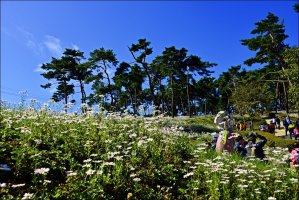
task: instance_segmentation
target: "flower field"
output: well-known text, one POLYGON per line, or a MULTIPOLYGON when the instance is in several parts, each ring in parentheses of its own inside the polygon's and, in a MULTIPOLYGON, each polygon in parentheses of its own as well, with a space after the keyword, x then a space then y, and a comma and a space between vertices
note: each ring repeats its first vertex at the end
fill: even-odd
MULTIPOLYGON (((171 119, 159 116, 148 118, 133 117, 127 114, 122 115, 118 113, 78 115, 74 114, 54 113, 48 110, 13 110, 1 107, 0 142, 0 199, 216 199, 280 199, 295 200, 299 199, 299 175, 298 170, 289 168, 289 151, 284 148, 266 148, 266 160, 262 161, 251 158, 242 158, 236 154, 218 154, 204 143, 210 139, 210 133, 202 134, 194 133, 191 128, 187 133, 184 127, 174 125, 178 118, 171 123, 171 119)), ((213 126, 207 122, 200 125, 207 130, 213 130, 213 126)))

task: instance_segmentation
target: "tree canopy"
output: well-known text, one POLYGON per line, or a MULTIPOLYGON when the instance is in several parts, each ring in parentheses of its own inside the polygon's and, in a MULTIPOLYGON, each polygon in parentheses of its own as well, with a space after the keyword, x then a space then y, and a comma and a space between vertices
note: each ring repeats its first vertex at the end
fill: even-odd
MULTIPOLYGON (((190 54, 186 48, 178 48, 174 46, 166 47, 162 53, 157 55, 152 60, 153 48, 150 42, 145 37, 128 46, 128 52, 133 56, 126 61, 119 61, 116 55, 112 49, 99 48, 91 51, 88 58, 84 58, 84 52, 72 49, 66 49, 60 58, 54 58, 48 63, 43 64, 42 68, 45 72, 40 74, 50 82, 40 86, 44 88, 56 87, 52 97, 54 101, 63 101, 67 105, 76 88, 80 88, 81 104, 98 105, 109 111, 123 111, 127 109, 134 114, 140 114, 139 110, 140 106, 148 110, 148 114, 162 113, 173 117, 179 115, 195 115, 213 113, 223 110, 251 115, 275 110, 298 111, 299 107, 298 102, 299 85, 298 80, 298 47, 291 47, 285 42, 288 37, 285 33, 285 27, 283 21, 273 13, 268 13, 267 17, 255 23, 255 27, 251 32, 253 38, 242 39, 240 45, 244 45, 251 51, 255 52, 254 56, 245 60, 244 65, 231 66, 218 77, 210 77, 214 74, 211 68, 217 66, 215 62, 205 61, 198 55, 190 54), (258 69, 248 70, 253 65, 259 65, 258 69)), ((298 5, 293 7, 296 11, 298 5)))

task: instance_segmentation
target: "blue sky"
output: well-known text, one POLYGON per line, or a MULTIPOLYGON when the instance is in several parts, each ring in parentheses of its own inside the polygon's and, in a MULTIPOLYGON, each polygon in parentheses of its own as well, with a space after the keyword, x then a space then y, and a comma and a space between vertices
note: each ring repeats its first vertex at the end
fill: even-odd
POLYGON ((33 1, 29 2, 17 1, 1 1, 1 99, 13 102, 20 102, 20 97, 17 91, 28 90, 28 98, 35 98, 42 102, 49 101, 52 91, 43 89, 39 86, 47 82, 40 74, 39 66, 43 63, 49 62, 52 56, 59 57, 65 48, 77 48, 85 53, 85 57, 89 57, 89 53, 93 50, 101 47, 114 50, 120 62, 125 61, 129 62, 133 61, 127 47, 141 38, 147 38, 151 43, 154 53, 149 59, 153 59, 156 55, 161 54, 165 47, 174 45, 178 48, 185 47, 192 54, 200 56, 202 60, 217 63, 217 67, 212 69, 216 72, 212 75, 216 77, 231 66, 242 64, 244 60, 255 54, 240 44, 240 40, 252 37, 249 33, 255 28, 254 24, 267 16, 268 12, 272 12, 285 22, 286 32, 290 37, 285 41, 292 46, 298 45, 298 14, 294 12, 293 6, 296 1, 196 1, 185 2, 181 1, 133 1, 129 2, 117 1, 108 2, 102 1, 67 1, 63 2, 53 1, 33 1))

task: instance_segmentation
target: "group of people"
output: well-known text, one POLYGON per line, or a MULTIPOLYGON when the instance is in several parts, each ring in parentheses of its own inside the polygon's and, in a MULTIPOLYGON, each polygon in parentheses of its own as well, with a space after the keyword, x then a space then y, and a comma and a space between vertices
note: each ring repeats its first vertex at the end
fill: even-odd
POLYGON ((285 135, 287 136, 289 131, 290 139, 292 139, 293 135, 296 141, 298 137, 299 139, 299 118, 294 122, 293 123, 288 115, 283 121, 283 124, 285 128, 285 135))
MULTIPOLYGON (((243 123, 233 123, 233 117, 230 115, 225 116, 226 112, 222 111, 215 116, 214 122, 218 127, 221 131, 220 134, 216 134, 212 136, 212 141, 211 146, 214 147, 217 152, 225 151, 230 153, 237 152, 244 157, 254 156, 260 159, 264 159, 265 157, 264 149, 263 148, 267 142, 267 139, 263 136, 257 133, 254 133, 252 124, 249 124, 250 128, 250 132, 245 138, 238 134, 233 134, 233 129, 246 131, 247 126, 245 122, 243 123)), ((299 117, 294 124, 288 116, 283 120, 283 124, 286 130, 286 136, 288 130, 290 133, 290 137, 295 136, 295 139, 299 138, 299 117)), ((295 143, 295 147, 291 152, 291 166, 299 165, 299 143, 295 143)), ((275 132, 275 128, 280 129, 280 121, 279 117, 276 117, 271 120, 271 126, 267 126, 267 131, 271 131, 275 132)), ((260 126, 261 130, 266 130, 265 127, 261 127, 260 126)))
POLYGON ((273 134, 275 133, 275 129, 279 129, 281 128, 280 123, 281 125, 281 121, 279 117, 277 116, 271 120, 269 124, 264 125, 260 125, 259 128, 261 131, 265 131, 273 134))
POLYGON ((244 139, 241 135, 237 136, 235 140, 234 149, 235 151, 240 153, 243 157, 250 156, 255 156, 256 158, 263 159, 265 156, 263 148, 265 145, 267 141, 267 140, 264 136, 257 134, 255 134, 251 132, 247 137, 248 140, 246 142, 244 139))
POLYGON ((240 153, 243 157, 254 156, 259 159, 263 159, 265 156, 263 148, 267 142, 267 140, 264 136, 251 132, 250 132, 248 136, 247 135, 246 140, 240 135, 235 136, 229 133, 219 136, 214 134, 212 138, 212 142, 211 146, 216 149, 216 151, 220 152, 224 150, 230 153, 232 152, 236 152, 240 153))
MULTIPOLYGON (((290 139, 295 138, 296 141, 298 137, 299 139, 299 118, 293 123, 288 115, 282 122, 285 129, 285 136, 289 136, 288 135, 289 132, 290 139)), ((277 115, 276 117, 272 119, 270 123, 265 125, 260 125, 259 128, 261 131, 265 131, 273 134, 275 133, 275 129, 280 129, 281 127, 281 121, 279 117, 277 115)))
MULTIPOLYGON (((239 122, 235 124, 235 129, 238 131, 246 131, 247 130, 247 126, 246 122, 241 123, 243 122, 239 122)), ((251 121, 249 124, 249 130, 252 131, 253 131, 253 124, 251 121)))

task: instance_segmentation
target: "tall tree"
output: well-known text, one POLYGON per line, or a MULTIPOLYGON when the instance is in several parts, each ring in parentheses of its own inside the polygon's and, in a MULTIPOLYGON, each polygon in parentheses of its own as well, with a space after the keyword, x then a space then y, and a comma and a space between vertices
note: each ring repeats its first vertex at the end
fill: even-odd
MULTIPOLYGON (((60 102, 58 101, 64 100, 64 102, 65 106, 68 104, 68 97, 72 94, 74 94, 74 85, 69 81, 71 80, 70 71, 68 64, 67 65, 68 61, 64 56, 60 59, 52 58, 52 61, 49 63, 43 64, 41 67, 45 72, 41 74, 43 77, 49 80, 55 80, 54 84, 57 84, 56 89, 57 90, 53 93, 52 98, 55 102, 60 102)), ((50 82, 44 85, 41 85, 41 87, 46 89, 51 87, 53 83, 51 82, 50 82)), ((65 107, 65 111, 67 111, 66 107, 65 107)))
POLYGON ((157 103, 156 105, 161 113, 167 112, 167 107, 166 105, 167 99, 165 95, 166 88, 164 84, 163 85, 163 81, 167 75, 163 74, 163 61, 161 56, 156 56, 155 58, 150 65, 151 74, 154 74, 153 80, 154 86, 154 90, 157 91, 156 101, 157 103))
POLYGON ((200 76, 209 76, 214 72, 207 69, 211 67, 218 65, 214 63, 206 62, 202 61, 200 57, 193 55, 191 55, 187 57, 184 62, 186 67, 185 69, 185 73, 187 76, 187 80, 186 89, 188 105, 188 113, 190 118, 192 115, 190 103, 190 94, 189 89, 190 85, 189 78, 193 79, 192 73, 195 73, 200 76))
POLYGON ((217 105, 219 100, 219 94, 217 91, 216 83, 215 82, 215 78, 209 77, 203 77, 195 83, 195 88, 197 92, 196 98, 198 98, 198 102, 201 107, 201 112, 206 114, 209 113, 216 113, 217 109, 217 105))
POLYGON ((173 118, 176 114, 176 108, 175 110, 176 105, 175 100, 175 94, 174 96, 175 91, 179 91, 177 90, 178 88, 176 82, 179 77, 179 75, 183 73, 184 65, 185 65, 184 61, 186 57, 187 49, 183 48, 179 50, 172 46, 173 47, 165 48, 160 59, 162 59, 162 72, 167 78, 168 83, 169 87, 168 87, 171 91, 171 115, 173 118))
MULTIPOLYGON (((93 84, 92 89, 97 93, 94 95, 90 97, 96 97, 100 95, 104 95, 109 94, 111 106, 114 106, 114 99, 113 90, 114 90, 113 86, 111 82, 111 78, 109 74, 111 67, 116 67, 116 66, 118 62, 116 58, 116 56, 112 50, 105 50, 104 48, 100 48, 95 50, 90 53, 90 56, 89 60, 92 66, 92 67, 96 72, 96 73, 93 77, 93 84), (104 78, 107 82, 106 84, 102 81, 104 78)), ((99 100, 95 99, 94 99, 95 102, 99 100)))
MULTIPOLYGON (((268 72, 264 78, 267 79, 275 77, 277 80, 277 84, 280 83, 279 79, 281 80, 282 77, 279 77, 278 71, 285 71, 287 66, 283 58, 283 52, 289 47, 284 42, 288 35, 285 34, 285 30, 283 22, 279 22, 279 18, 272 13, 269 13, 266 18, 256 23, 255 22, 256 28, 250 33, 256 36, 253 38, 241 40, 242 44, 246 46, 251 50, 256 52, 255 57, 247 59, 244 63, 250 66, 255 63, 268 64, 264 67, 268 68, 268 72)), ((287 86, 286 82, 282 82, 284 90, 285 101, 286 103, 285 107, 288 113, 288 105, 287 94, 286 90, 287 86)), ((288 84, 292 85, 291 80, 287 76, 288 84)), ((275 88, 279 88, 278 86, 275 88)))
POLYGON ((90 67, 90 63, 89 62, 83 63, 81 63, 82 59, 84 59, 83 53, 84 55, 84 53, 78 50, 70 49, 66 49, 64 53, 63 59, 65 59, 70 73, 70 78, 79 82, 79 84, 81 95, 81 103, 86 103, 86 94, 84 86, 85 80, 89 78, 92 74, 92 71, 90 67))
POLYGON ((219 103, 220 108, 229 111, 231 111, 232 102, 231 101, 231 96, 234 90, 235 92, 236 88, 236 82, 241 79, 240 78, 246 74, 245 69, 241 70, 241 66, 240 65, 238 66, 231 66, 227 71, 222 73, 217 80, 216 83, 220 96, 219 103))
POLYGON ((118 87, 120 91, 123 86, 129 95, 130 101, 135 115, 136 113, 137 115, 137 109, 139 104, 141 103, 142 85, 144 79, 144 75, 142 72, 141 68, 137 65, 136 64, 132 66, 126 62, 122 62, 117 68, 115 74, 113 78, 114 81, 117 88, 118 87))
POLYGON ((152 49, 150 46, 150 42, 149 42, 145 39, 139 39, 138 42, 139 43, 133 44, 129 47, 129 51, 130 51, 136 63, 140 64, 144 73, 146 76, 148 80, 151 98, 152 102, 153 100, 154 105, 157 105, 155 96, 154 85, 154 81, 153 74, 151 74, 150 65, 146 60, 147 57, 153 53, 152 49))
POLYGON ((282 72, 282 77, 289 77, 293 84, 293 85, 289 87, 289 99, 294 110, 298 110, 296 111, 299 112, 299 100, 298 102, 299 96, 299 47, 292 47, 294 48, 287 49, 283 54, 284 61, 288 64, 288 69, 285 70, 283 74, 282 72))

